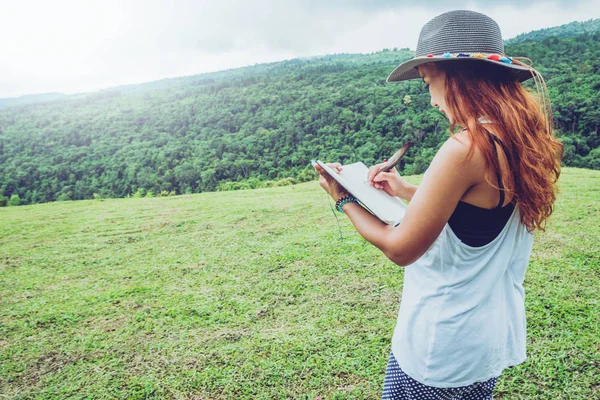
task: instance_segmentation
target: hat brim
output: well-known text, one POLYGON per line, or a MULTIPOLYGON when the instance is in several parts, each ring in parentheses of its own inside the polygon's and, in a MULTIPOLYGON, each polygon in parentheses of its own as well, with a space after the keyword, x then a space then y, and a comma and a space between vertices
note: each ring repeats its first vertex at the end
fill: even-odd
POLYGON ((420 79, 421 77, 417 68, 420 65, 439 62, 484 62, 500 66, 508 69, 514 79, 523 82, 533 77, 533 73, 537 73, 535 70, 520 66, 483 58, 457 58, 435 57, 425 57, 421 58, 416 58, 403 63, 396 67, 388 77, 386 82, 396 82, 414 79, 420 79))

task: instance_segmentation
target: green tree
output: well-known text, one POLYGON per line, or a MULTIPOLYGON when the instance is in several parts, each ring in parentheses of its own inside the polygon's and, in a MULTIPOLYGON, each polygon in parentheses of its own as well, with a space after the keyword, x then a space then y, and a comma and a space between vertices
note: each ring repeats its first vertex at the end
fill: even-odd
POLYGON ((19 206, 21 203, 21 199, 19 195, 17 194, 12 194, 8 202, 8 205, 11 206, 19 206))

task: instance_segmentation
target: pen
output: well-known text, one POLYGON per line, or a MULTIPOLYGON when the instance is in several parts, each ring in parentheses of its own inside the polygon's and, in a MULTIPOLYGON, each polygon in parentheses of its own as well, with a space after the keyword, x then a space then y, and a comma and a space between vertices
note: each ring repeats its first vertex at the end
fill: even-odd
POLYGON ((394 153, 392 157, 384 163, 373 177, 373 179, 381 172, 388 172, 397 165, 414 143, 410 141, 404 145, 395 153, 394 153))

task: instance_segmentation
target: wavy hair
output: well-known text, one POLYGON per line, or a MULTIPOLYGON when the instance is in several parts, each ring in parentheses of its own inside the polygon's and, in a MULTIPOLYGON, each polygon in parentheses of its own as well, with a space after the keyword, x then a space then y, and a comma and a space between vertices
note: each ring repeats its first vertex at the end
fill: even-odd
POLYGON ((519 208, 522 222, 530 232, 536 229, 545 230, 545 221, 552 213, 557 191, 557 182, 560 175, 560 163, 563 153, 563 145, 553 136, 551 109, 546 85, 541 74, 519 61, 515 63, 529 68, 534 80, 537 96, 528 90, 512 77, 507 68, 487 63, 470 61, 472 69, 459 61, 436 64, 446 73, 445 94, 446 105, 454 118, 450 125, 450 134, 454 133, 457 126, 467 128, 471 139, 471 146, 467 158, 472 157, 475 146, 481 151, 486 161, 486 182, 499 189, 498 185, 493 184, 490 177, 495 177, 497 172, 501 172, 505 192, 519 208), (482 116, 494 125, 493 133, 501 143, 506 157, 506 168, 502 168, 494 142, 480 120, 482 116))

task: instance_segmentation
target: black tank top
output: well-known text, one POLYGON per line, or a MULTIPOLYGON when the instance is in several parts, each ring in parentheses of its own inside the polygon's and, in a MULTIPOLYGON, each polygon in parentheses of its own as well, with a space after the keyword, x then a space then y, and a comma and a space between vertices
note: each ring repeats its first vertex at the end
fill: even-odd
MULTIPOLYGON (((461 201, 457 205, 448 222, 449 226, 458 238, 464 243, 472 247, 480 247, 489 243, 495 239, 503 229, 511 215, 515 206, 513 201, 503 207, 505 196, 504 189, 501 177, 500 171, 496 172, 500 195, 500 199, 496 207, 492 209, 488 209, 480 207, 461 201)), ((498 158, 495 143, 499 143, 505 154, 508 154, 503 142, 495 136, 490 133, 490 140, 496 156, 498 158)))

